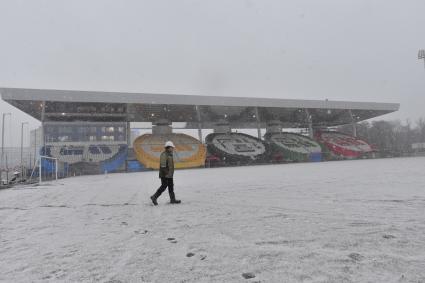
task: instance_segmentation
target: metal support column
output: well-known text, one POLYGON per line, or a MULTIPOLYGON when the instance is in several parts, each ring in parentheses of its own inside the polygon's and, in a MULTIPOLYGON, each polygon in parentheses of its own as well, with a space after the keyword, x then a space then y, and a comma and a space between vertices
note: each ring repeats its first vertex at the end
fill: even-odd
POLYGON ((44 152, 39 154, 39 180, 41 184, 42 178, 42 167, 41 156, 45 156, 47 152, 46 151, 46 145, 45 126, 45 110, 46 102, 44 101, 42 102, 41 121, 41 131, 40 136, 42 140, 41 142, 42 142, 41 146, 42 146, 44 152))
POLYGON ((126 104, 126 133, 127 145, 129 149, 132 145, 131 136, 131 130, 129 114, 129 108, 130 104, 126 104))
POLYGON ((131 132, 131 128, 129 116, 129 105, 131 104, 126 104, 126 131, 127 149, 127 157, 125 163, 125 171, 128 172, 128 163, 130 148, 132 147, 131 132))
POLYGON ((42 103, 41 121, 41 131, 42 145, 44 148, 45 151, 46 140, 45 133, 45 109, 46 103, 44 100, 42 103))
POLYGON ((308 109, 305 109, 306 116, 308 124, 309 132, 309 137, 313 139, 314 137, 313 127, 312 116, 311 117, 310 113, 308 109))
POLYGON ((347 110, 349 111, 349 116, 350 114, 352 128, 353 136, 356 137, 357 137, 357 132, 356 125, 357 123, 355 118, 354 120, 354 117, 352 113, 352 110, 351 109, 347 110))
POLYGON ((258 139, 262 140, 261 129, 261 123, 259 114, 258 107, 255 107, 255 115, 257 123, 257 131, 258 139))
POLYGON ((128 148, 132 147, 131 132, 131 128, 130 123, 128 120, 126 123, 126 134, 127 144, 128 148))
POLYGON ((198 137, 201 143, 203 143, 202 128, 202 123, 200 110, 198 105, 196 105, 195 108, 197 113, 198 125, 198 137))

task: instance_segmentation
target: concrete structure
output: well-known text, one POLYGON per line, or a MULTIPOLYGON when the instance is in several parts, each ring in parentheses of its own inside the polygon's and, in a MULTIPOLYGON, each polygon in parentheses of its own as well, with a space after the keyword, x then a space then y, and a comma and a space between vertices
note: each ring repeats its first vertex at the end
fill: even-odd
MULTIPOLYGON (((149 146, 156 154, 158 138, 183 140, 180 136, 172 134, 173 124, 179 124, 181 130, 197 129, 198 133, 199 145, 191 142, 193 149, 181 145, 181 157, 186 152, 185 160, 196 159, 195 165, 204 163, 205 153, 195 149, 202 146, 203 129, 213 129, 216 134, 221 133, 230 135, 232 129, 255 129, 260 143, 262 138, 262 129, 282 131, 282 128, 301 128, 306 130, 312 138, 315 130, 347 124, 353 125, 353 135, 356 136, 355 123, 399 110, 399 104, 389 103, 281 99, 160 94, 57 90, 7 88, 0 88, 0 93, 3 100, 42 122, 41 129, 36 133, 30 147, 44 155, 52 155, 69 164, 74 173, 87 172, 121 171, 137 165, 134 161, 143 159, 137 152, 149 146), (130 122, 140 122, 151 125, 153 137, 136 137, 131 135, 130 122), (134 140, 140 140, 137 150, 132 149, 134 140), (38 146, 42 151, 36 150, 38 146)), ((232 145, 244 152, 246 145, 242 148, 236 141, 232 145)))
POLYGON ((266 128, 268 121, 279 120, 287 127, 326 127, 347 124, 352 124, 399 110, 399 104, 392 103, 358 102, 318 100, 307 100, 231 97, 159 94, 85 91, 55 90, 8 88, 0 88, 2 99, 35 118, 43 122, 69 122, 73 121, 86 122, 151 122, 155 123, 160 120, 168 120, 172 122, 186 122, 186 129, 213 129, 218 120, 227 120, 232 128, 266 128))

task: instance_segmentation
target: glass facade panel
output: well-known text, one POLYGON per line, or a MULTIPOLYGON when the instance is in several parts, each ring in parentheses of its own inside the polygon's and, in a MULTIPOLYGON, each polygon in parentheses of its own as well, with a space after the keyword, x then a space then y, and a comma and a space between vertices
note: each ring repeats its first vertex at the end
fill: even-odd
POLYGON ((62 124, 46 124, 45 127, 46 142, 96 142, 107 141, 112 142, 116 141, 125 142, 126 140, 126 127, 123 125, 113 125, 101 123, 97 124, 76 124, 74 123, 66 124, 60 123, 62 124))

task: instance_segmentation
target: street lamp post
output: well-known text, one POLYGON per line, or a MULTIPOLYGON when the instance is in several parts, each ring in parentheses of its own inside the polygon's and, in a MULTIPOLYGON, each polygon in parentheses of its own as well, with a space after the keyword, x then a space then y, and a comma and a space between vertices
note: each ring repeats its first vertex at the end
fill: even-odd
POLYGON ((424 68, 425 66, 425 49, 420 49, 418 52, 418 60, 424 60, 424 68))
POLYGON ((4 163, 4 131, 5 133, 4 128, 5 128, 4 125, 5 116, 8 115, 12 116, 11 115, 11 113, 3 113, 2 118, 2 134, 1 151, 1 158, 0 163, 1 161, 0 168, 0 182, 2 182, 2 175, 4 163))
POLYGON ((37 127, 34 131, 34 162, 33 166, 35 167, 37 158, 37 127))
POLYGON ((22 122, 21 125, 21 146, 20 150, 21 164, 20 162, 21 168, 21 178, 25 177, 24 176, 23 158, 23 131, 25 123, 27 126, 28 124, 28 122, 22 122))

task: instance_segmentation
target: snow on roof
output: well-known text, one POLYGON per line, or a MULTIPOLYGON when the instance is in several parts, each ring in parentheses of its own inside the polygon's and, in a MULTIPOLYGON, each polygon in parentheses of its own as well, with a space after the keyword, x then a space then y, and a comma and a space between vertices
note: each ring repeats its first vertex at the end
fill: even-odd
POLYGON ((190 95, 172 94, 138 93, 114 92, 87 91, 65 90, 39 89, 8 88, 0 88, 0 92, 3 100, 29 100, 67 102, 89 102, 112 103, 160 104, 179 105, 227 106, 256 107, 308 108, 367 110, 397 111, 400 105, 396 103, 361 102, 318 100, 284 99, 266 98, 241 97, 219 96, 190 95))

